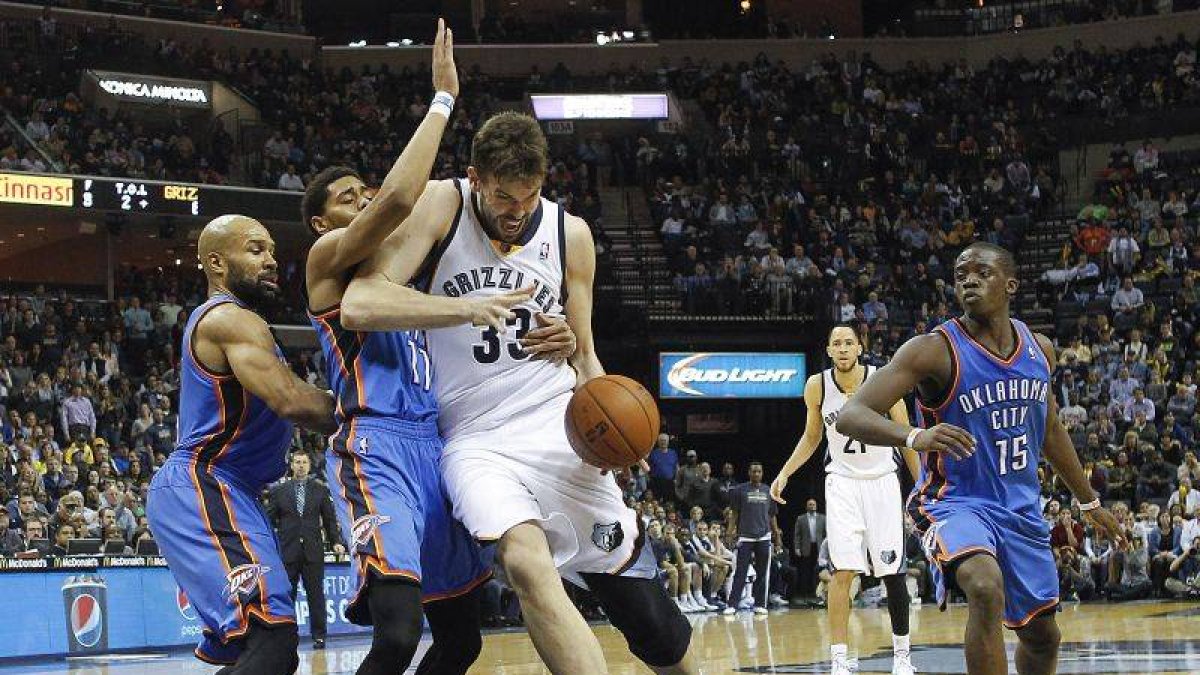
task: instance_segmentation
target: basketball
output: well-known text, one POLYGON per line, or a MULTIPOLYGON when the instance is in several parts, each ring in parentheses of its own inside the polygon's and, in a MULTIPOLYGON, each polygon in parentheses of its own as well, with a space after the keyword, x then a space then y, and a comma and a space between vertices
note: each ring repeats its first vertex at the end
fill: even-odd
POLYGON ((591 380, 575 392, 568 406, 566 424, 568 437, 575 452, 584 462, 600 468, 613 470, 626 468, 645 458, 652 449, 660 431, 660 417, 657 405, 650 393, 638 382, 620 375, 606 375, 591 380))

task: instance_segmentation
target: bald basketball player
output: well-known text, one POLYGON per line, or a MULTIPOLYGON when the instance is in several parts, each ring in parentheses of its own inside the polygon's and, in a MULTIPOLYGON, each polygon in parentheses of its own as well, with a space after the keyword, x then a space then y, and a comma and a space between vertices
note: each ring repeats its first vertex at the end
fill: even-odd
POLYGON ((219 674, 293 673, 298 665, 298 638, 291 587, 271 529, 256 499, 263 487, 283 476, 294 423, 324 434, 335 431, 332 396, 300 380, 288 367, 264 320, 256 311, 275 299, 279 291, 273 238, 257 220, 230 214, 211 221, 202 231, 198 244, 200 261, 208 281, 208 299, 191 314, 183 336, 178 444, 152 480, 146 506, 151 528, 173 575, 204 623, 204 636, 194 653, 208 663, 226 664, 219 674))

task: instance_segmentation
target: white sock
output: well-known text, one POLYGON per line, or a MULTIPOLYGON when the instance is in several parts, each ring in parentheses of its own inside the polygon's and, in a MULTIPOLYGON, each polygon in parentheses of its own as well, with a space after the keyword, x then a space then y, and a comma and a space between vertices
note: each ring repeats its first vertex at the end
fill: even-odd
POLYGON ((910 635, 892 635, 894 653, 900 654, 910 652, 910 635))
POLYGON ((835 662, 839 661, 843 661, 847 658, 848 648, 846 644, 831 644, 830 650, 831 656, 831 660, 835 662))

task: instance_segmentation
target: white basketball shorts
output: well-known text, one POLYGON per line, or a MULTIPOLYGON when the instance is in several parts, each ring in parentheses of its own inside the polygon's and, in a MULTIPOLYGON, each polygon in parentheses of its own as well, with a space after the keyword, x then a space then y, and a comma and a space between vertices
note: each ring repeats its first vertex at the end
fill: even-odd
POLYGON ((582 462, 572 449, 565 432, 565 413, 571 394, 567 393, 537 408, 512 417, 501 426, 490 431, 458 436, 446 442, 441 467, 454 514, 481 544, 497 540, 515 525, 532 520, 544 529, 556 567, 564 578, 586 587, 579 572, 620 574, 649 578, 657 571, 647 565, 635 564, 635 542, 639 536, 637 514, 625 505, 614 477, 582 462))
POLYGON ((881 477, 869 479, 852 478, 828 473, 825 480, 827 515, 827 533, 831 563, 836 570, 853 570, 880 577, 898 573, 903 569, 905 541, 903 519, 903 507, 899 479, 894 472, 881 477))

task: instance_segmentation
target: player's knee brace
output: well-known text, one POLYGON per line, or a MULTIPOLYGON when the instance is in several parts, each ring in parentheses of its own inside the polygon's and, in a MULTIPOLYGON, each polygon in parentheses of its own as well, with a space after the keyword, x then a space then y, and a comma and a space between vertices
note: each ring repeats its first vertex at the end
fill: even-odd
POLYGON ((602 574, 584 574, 584 579, 595 595, 611 622, 625 637, 632 654, 651 667, 664 668, 677 664, 686 656, 692 633, 691 625, 656 580, 624 577, 602 574))

